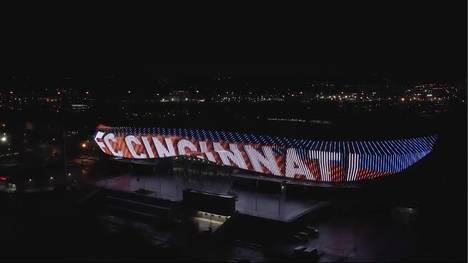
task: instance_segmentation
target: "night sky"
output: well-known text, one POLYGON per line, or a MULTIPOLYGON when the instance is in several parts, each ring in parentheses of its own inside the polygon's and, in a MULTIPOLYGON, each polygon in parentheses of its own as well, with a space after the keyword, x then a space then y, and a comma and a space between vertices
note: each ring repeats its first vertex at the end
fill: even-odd
POLYGON ((240 76, 272 78, 280 77, 350 81, 364 81, 387 78, 396 81, 437 81, 466 82, 466 34, 466 1, 440 1, 382 2, 378 3, 356 2, 336 5, 301 7, 279 7, 275 10, 267 8, 237 11, 233 6, 231 15, 224 12, 211 12, 211 16, 181 10, 177 16, 162 17, 160 11, 154 20, 146 20, 145 16, 135 19, 135 24, 113 20, 103 25, 81 20, 77 23, 54 23, 61 29, 43 27, 39 33, 35 28, 36 24, 20 25, 8 42, 12 47, 4 49, 3 69, 0 74, 0 83, 11 85, 11 76, 29 76, 33 83, 56 83, 69 76, 77 83, 101 83, 115 77, 125 85, 145 88, 161 76, 184 78, 197 77, 210 77, 217 72, 232 72, 240 76))

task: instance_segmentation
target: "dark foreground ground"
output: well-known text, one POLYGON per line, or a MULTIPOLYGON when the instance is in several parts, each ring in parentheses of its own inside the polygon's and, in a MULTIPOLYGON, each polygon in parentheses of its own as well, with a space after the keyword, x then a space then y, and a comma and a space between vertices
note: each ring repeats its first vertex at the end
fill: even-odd
POLYGON ((311 199, 330 200, 333 204, 330 210, 304 219, 293 226, 247 217, 235 216, 219 234, 210 235, 197 232, 192 225, 185 222, 162 223, 157 221, 146 222, 114 216, 94 206, 94 199, 85 199, 92 189, 83 188, 73 191, 59 190, 44 192, 18 193, 14 195, 0 194, 0 260, 38 260, 42 261, 85 260, 94 261, 98 260, 157 261, 218 260, 248 261, 291 260, 288 250, 301 244, 319 248, 325 254, 320 260, 337 261, 466 261, 466 192, 467 188, 466 179, 466 111, 450 119, 444 119, 436 125, 440 136, 440 142, 429 156, 404 173, 388 180, 366 184, 362 192, 350 195, 311 189, 309 195, 311 199), (289 238, 307 224, 315 225, 320 230, 320 236, 300 243, 289 238), (405 216, 404 207, 416 208, 416 215, 414 220, 405 216), (161 245, 161 240, 177 240, 171 244, 161 245))
MULTIPOLYGON (((0 219, 0 244, 2 248, 0 260, 50 260, 54 261, 67 260, 142 260, 147 261, 169 260, 182 261, 193 260, 197 261, 212 260, 216 261, 239 260, 254 261, 287 260, 296 259, 291 256, 291 251, 295 246, 303 245, 317 248, 323 253, 322 260, 339 261, 381 260, 386 261, 428 260, 435 259, 426 243, 420 240, 418 225, 414 225, 403 215, 395 215, 395 210, 390 205, 379 202, 350 202, 336 201, 332 207, 318 215, 303 218, 301 222, 290 225, 251 217, 234 216, 223 228, 214 234, 203 234, 185 223, 173 224, 115 216, 105 213, 94 214, 85 206, 76 201, 85 197, 77 192, 36 193, 18 196, 14 200, 2 199, 3 210, 0 219), (292 240, 292 234, 311 223, 320 230, 320 237, 302 241, 292 240), (170 240, 172 245, 163 248, 154 243, 158 240, 170 240)), ((439 238, 431 231, 431 241, 439 238)))

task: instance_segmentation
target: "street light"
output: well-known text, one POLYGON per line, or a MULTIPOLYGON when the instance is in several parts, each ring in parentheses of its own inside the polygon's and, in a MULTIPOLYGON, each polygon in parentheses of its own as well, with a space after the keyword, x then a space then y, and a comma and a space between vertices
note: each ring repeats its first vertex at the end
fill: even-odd
POLYGON ((2 136, 0 139, 1 142, 7 142, 7 137, 6 136, 2 136))

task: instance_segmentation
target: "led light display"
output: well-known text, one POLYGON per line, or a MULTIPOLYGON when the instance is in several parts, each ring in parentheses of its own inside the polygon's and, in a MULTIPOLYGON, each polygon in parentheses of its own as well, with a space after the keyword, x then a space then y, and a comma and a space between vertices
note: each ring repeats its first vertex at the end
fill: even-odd
POLYGON ((105 154, 115 157, 140 160, 181 156, 194 156, 215 163, 277 176, 322 182, 349 182, 376 178, 401 172, 430 153, 437 139, 436 135, 423 137, 393 140, 365 141, 329 141, 287 138, 231 132, 175 128, 147 128, 113 127, 99 126, 94 137, 95 142, 105 154))

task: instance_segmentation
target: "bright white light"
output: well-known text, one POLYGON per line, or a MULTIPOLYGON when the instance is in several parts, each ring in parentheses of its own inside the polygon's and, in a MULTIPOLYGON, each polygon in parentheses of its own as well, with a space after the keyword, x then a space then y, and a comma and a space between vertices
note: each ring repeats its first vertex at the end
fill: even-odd
POLYGON ((5 136, 3 136, 0 138, 1 142, 6 142, 7 141, 7 137, 5 136))

